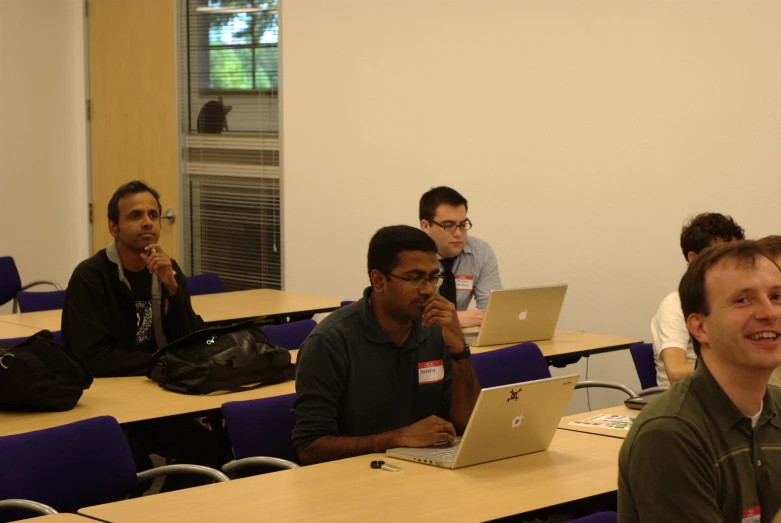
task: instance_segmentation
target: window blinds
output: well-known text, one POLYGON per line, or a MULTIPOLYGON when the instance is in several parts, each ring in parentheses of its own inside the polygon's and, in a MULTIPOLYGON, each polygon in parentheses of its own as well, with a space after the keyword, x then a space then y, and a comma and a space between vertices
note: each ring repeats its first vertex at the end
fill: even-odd
POLYGON ((180 93, 182 121, 183 175, 185 201, 185 261, 191 274, 214 272, 219 274, 228 290, 256 288, 281 288, 278 104, 278 56, 277 1, 239 0, 182 0, 180 16, 180 93))

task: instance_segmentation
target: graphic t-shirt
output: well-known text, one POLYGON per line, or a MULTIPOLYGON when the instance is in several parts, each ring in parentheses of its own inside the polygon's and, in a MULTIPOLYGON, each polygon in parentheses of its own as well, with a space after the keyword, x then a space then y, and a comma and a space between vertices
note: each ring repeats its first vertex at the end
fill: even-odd
POLYGON ((124 273, 126 278, 130 284, 133 297, 135 303, 136 315, 135 321, 136 327, 136 345, 143 345, 154 341, 154 334, 152 321, 152 312, 151 289, 152 275, 146 268, 136 273, 125 268, 124 273))

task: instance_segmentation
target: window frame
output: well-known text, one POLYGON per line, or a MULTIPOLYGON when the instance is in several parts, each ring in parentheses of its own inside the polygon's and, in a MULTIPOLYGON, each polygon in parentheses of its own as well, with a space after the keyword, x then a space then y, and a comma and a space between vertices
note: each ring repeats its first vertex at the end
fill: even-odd
MULTIPOLYGON (((262 43, 258 40, 263 36, 252 34, 251 43, 231 44, 211 44, 209 37, 209 15, 215 13, 226 13, 239 14, 243 12, 251 12, 250 16, 270 14, 277 16, 277 27, 278 25, 278 6, 266 9, 253 7, 213 7, 206 5, 209 0, 184 0, 193 5, 192 11, 188 9, 188 16, 196 15, 202 18, 205 23, 199 23, 199 32, 196 42, 191 42, 190 59, 198 62, 199 70, 209 72, 203 78, 199 78, 198 93, 206 95, 215 95, 224 94, 235 95, 243 93, 247 93, 255 95, 267 93, 271 96, 277 95, 279 90, 278 69, 276 79, 276 86, 268 88, 257 88, 257 49, 276 48, 278 57, 279 42, 273 43, 262 43), (248 73, 251 79, 252 87, 244 89, 236 89, 217 87, 210 87, 212 80, 211 57, 211 51, 219 49, 252 49, 251 67, 248 73)), ((255 25, 250 24, 254 31, 255 25)))

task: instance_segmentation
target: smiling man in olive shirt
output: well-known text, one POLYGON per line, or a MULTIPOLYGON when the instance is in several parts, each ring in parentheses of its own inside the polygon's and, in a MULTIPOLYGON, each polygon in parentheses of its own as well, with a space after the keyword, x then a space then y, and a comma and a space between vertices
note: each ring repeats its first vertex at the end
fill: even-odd
POLYGON ((691 263, 679 286, 682 308, 699 362, 698 367, 641 412, 622 447, 619 458, 618 514, 620 522, 770 522, 781 508, 781 389, 767 386, 771 373, 781 364, 781 269, 769 258, 766 250, 756 241, 744 241, 708 247, 691 263))

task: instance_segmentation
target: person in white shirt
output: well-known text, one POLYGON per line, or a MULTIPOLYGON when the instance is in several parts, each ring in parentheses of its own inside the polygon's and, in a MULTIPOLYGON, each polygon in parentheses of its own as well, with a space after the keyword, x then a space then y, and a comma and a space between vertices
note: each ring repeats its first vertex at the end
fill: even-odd
MULTIPOLYGON (((696 358, 681 307, 680 297, 677 290, 667 295, 662 301, 651 321, 651 327, 654 356, 656 366, 658 386, 668 386, 680 380, 694 370, 696 358)), ((702 213, 690 219, 682 228, 680 239, 680 246, 687 263, 691 263, 701 251, 709 246, 724 242, 730 242, 745 239, 744 230, 731 217, 716 213, 702 213)))

